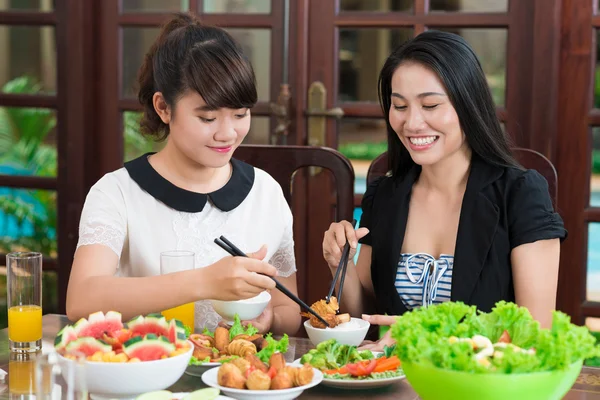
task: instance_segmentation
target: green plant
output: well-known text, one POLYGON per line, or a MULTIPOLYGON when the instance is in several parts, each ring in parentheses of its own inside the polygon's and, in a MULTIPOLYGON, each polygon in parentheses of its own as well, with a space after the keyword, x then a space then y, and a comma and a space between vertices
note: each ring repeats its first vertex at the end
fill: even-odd
POLYGON ((363 143, 351 143, 340 145, 338 150, 345 156, 350 159, 361 160, 373 160, 387 150, 387 142, 367 142, 363 143))
POLYGON ((155 141, 142 135, 140 131, 140 121, 142 114, 138 112, 124 112, 123 115, 124 138, 125 144, 124 160, 127 161, 140 156, 146 153, 158 151, 163 145, 163 143, 155 141))

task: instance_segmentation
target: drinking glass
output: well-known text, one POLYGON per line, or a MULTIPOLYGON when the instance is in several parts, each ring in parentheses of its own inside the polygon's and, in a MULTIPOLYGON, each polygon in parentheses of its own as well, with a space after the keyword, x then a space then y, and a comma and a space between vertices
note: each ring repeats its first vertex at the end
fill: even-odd
POLYGON ((62 358, 55 352, 51 352, 46 354, 38 356, 35 365, 35 376, 36 400, 87 400, 88 396, 85 378, 85 355, 71 352, 69 354, 70 359, 62 358))
POLYGON ((42 254, 35 252, 13 252, 6 255, 7 279, 8 332, 10 352, 20 352, 18 353, 36 352, 41 349, 42 341, 42 254))
POLYGON ((9 358, 8 371, 8 389, 10 399, 26 399, 31 397, 35 392, 35 377, 34 373, 35 369, 35 357, 36 353, 11 353, 9 358))
MULTIPOLYGON (((195 269, 195 253, 190 251, 177 250, 173 251, 162 252, 160 255, 160 271, 161 275, 195 269)), ((193 332, 194 328, 195 318, 194 316, 195 312, 194 304, 193 302, 162 311, 162 314, 167 320, 176 319, 180 321, 185 325, 193 332)))

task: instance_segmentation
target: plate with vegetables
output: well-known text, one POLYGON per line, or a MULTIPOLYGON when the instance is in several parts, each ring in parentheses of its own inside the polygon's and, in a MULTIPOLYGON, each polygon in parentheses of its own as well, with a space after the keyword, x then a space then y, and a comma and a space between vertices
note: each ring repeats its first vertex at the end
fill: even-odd
POLYGON ((194 376, 201 376, 206 370, 251 354, 257 356, 262 362, 267 362, 273 353, 286 353, 290 339, 285 335, 279 340, 274 339, 270 333, 264 336, 258 333, 257 329, 250 324, 244 327, 236 314, 233 326, 229 327, 219 326, 213 333, 206 329, 200 334, 190 334, 189 339, 194 345, 193 355, 186 370, 186 374, 194 376))
POLYGON ((406 378, 405 377, 400 361, 394 353, 394 347, 385 347, 384 352, 373 352, 369 350, 359 351, 356 346, 343 345, 332 339, 319 343, 316 348, 311 350, 299 359, 295 361, 293 365, 300 365, 309 364, 323 373, 322 384, 331 387, 352 389, 384 387, 406 378))

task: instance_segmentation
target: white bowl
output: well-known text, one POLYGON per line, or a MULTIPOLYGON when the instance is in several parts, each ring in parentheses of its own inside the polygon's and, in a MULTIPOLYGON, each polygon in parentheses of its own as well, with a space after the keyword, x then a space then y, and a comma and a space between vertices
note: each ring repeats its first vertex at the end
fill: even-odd
MULTIPOLYGON (((131 363, 115 363, 84 361, 81 366, 87 389, 93 399, 134 399, 143 393, 167 389, 179 380, 184 373, 192 355, 194 347, 192 343, 188 341, 190 348, 186 353, 164 359, 131 363)), ((61 362, 70 363, 75 362, 59 355, 61 362)), ((75 387, 77 391, 81 391, 80 383, 76 381, 75 387)))
POLYGON ((261 315, 271 299, 271 294, 265 291, 252 298, 238 301, 230 301, 210 300, 214 309, 227 323, 232 324, 234 320, 235 314, 239 315, 240 320, 251 320, 256 318, 261 315))
POLYGON ((225 387, 218 384, 218 368, 214 368, 205 372, 202 376, 202 381, 208 386, 218 388, 223 393, 238 400, 290 400, 298 398, 304 391, 317 385, 323 380, 323 374, 317 369, 313 368, 314 374, 312 381, 306 385, 288 389, 274 390, 257 390, 237 389, 225 387))
POLYGON ((331 339, 336 339, 339 343, 354 346, 359 346, 364 340, 370 327, 370 323, 359 318, 351 318, 351 321, 347 323, 341 324, 334 328, 316 328, 311 325, 309 320, 304 321, 304 326, 310 340, 315 346, 324 341, 331 339), (349 328, 347 324, 353 324, 357 326, 356 328, 349 328))

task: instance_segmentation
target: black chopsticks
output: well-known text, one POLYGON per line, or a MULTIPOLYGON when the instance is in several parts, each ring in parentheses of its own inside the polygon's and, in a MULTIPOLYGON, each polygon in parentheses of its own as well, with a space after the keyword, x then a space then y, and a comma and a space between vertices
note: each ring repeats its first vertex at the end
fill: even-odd
MULTIPOLYGON (((341 299, 345 277, 346 275, 347 265, 349 261, 350 244, 348 240, 343 248, 341 257, 340 262, 337 269, 328 294, 325 300, 328 305, 335 289, 336 284, 341 274, 341 278, 337 296, 338 304, 341 304, 341 299)), ((356 225, 357 221, 353 219, 352 223, 353 229, 356 225)))
MULTIPOLYGON (((327 327, 330 326, 328 322, 318 314, 309 306, 300 299, 286 288, 279 282, 274 278, 270 277, 276 284, 276 288, 279 290, 292 300, 305 309, 317 318, 327 327)), ((233 256, 247 257, 247 255, 231 242, 226 238, 224 236, 220 236, 220 238, 216 238, 214 242, 226 251, 233 256)))

